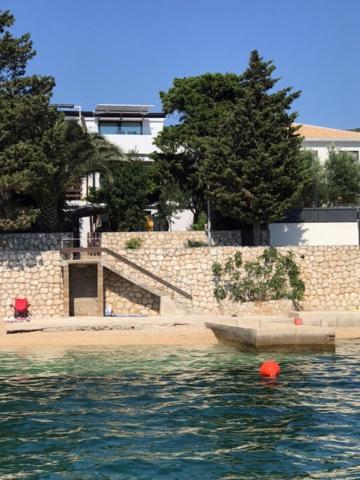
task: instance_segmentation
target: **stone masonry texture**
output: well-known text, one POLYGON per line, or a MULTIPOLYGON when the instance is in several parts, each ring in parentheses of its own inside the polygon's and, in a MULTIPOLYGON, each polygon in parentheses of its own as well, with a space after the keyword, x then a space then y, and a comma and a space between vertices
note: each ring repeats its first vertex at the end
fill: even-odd
MULTIPOLYGON (((125 245, 128 240, 138 237, 141 241, 141 249, 153 249, 160 248, 164 249, 173 248, 181 248, 186 247, 188 241, 196 241, 207 245, 208 241, 206 232, 202 231, 183 231, 179 232, 118 232, 104 233, 102 236, 102 246, 107 247, 114 250, 125 249, 125 245)), ((212 246, 241 246, 241 232, 237 231, 221 231, 212 233, 212 246)))
MULTIPOLYGON (((125 250, 123 236, 129 237, 128 233, 111 233, 103 235, 103 245, 123 255, 193 295, 193 306, 209 313, 261 313, 264 309, 266 313, 288 310, 286 302, 274 302, 273 306, 268 305, 238 304, 217 303, 213 296, 213 284, 211 268, 214 261, 224 263, 228 257, 238 251, 242 252, 244 261, 256 259, 263 251, 265 247, 222 247, 186 248, 184 245, 189 234, 203 232, 172 232, 172 236, 181 233, 177 248, 172 247, 174 242, 166 240, 166 232, 162 240, 158 239, 154 241, 155 248, 147 248, 149 238, 144 242, 142 247, 137 250, 125 250)), ((292 251, 295 255, 295 260, 301 270, 301 274, 306 286, 306 292, 302 305, 305 310, 354 310, 360 308, 360 246, 319 246, 307 247, 279 247, 280 252, 292 251)), ((151 232, 148 237, 161 235, 156 232, 151 232)), ((216 232, 220 235, 224 232, 216 232)))
POLYGON ((2 250, 0 254, 0 319, 9 316, 12 312, 9 307, 14 301, 16 297, 26 297, 29 301, 31 305, 30 310, 35 317, 42 318, 57 316, 63 316, 63 284, 61 262, 60 255, 58 251, 51 250, 47 251, 16 251, 2 250))
POLYGON ((105 306, 108 307, 111 305, 112 313, 123 315, 130 314, 151 316, 159 314, 160 305, 160 301, 159 297, 154 295, 138 286, 105 269, 104 282, 104 294, 105 306))
POLYGON ((0 234, 0 250, 24 250, 43 251, 60 249, 62 241, 71 238, 72 235, 67 233, 41 233, 37 234, 27 233, 13 233, 9 234, 0 234))
MULTIPOLYGON (((217 303, 213 295, 214 287, 211 268, 214 261, 224 263, 228 257, 238 251, 242 252, 244 261, 254 259, 262 253, 263 247, 220 246, 195 248, 184 247, 188 239, 204 239, 204 232, 152 232, 139 234, 135 233, 103 233, 102 244, 187 292, 193 296, 193 301, 186 301, 194 310, 217 314, 271 314, 280 313, 290 310, 292 306, 289 301, 259 303, 235 304, 228 302, 217 303), (127 250, 124 242, 135 236, 143 236, 144 242, 138 250, 127 250)), ((0 312, 1 318, 10 314, 9 305, 16 297, 25 296, 30 300, 32 315, 42 317, 60 316, 64 314, 63 301, 63 275, 59 251, 46 242, 39 241, 39 249, 16 249, 13 245, 19 245, 14 235, 12 247, 0 249, 0 312), (45 250, 44 244, 49 245, 45 250)), ((280 252, 292 251, 301 270, 301 274, 306 286, 305 298, 302 304, 304 310, 355 310, 360 308, 360 248, 356 246, 319 246, 315 247, 279 247, 280 252)), ((159 309, 159 296, 153 292, 174 296, 176 300, 181 300, 181 296, 175 295, 144 275, 139 278, 139 284, 149 287, 152 293, 112 273, 105 269, 105 301, 112 305, 115 313, 128 313, 154 315, 159 309)), ((129 279, 137 279, 137 273, 130 267, 108 256, 104 256, 104 262, 112 262, 111 267, 129 279)), ((217 232, 220 239, 222 234, 224 243, 232 240, 228 233, 217 232)), ((33 245, 37 243, 34 236, 33 245)), ((5 234, 0 236, 4 240, 5 234)))

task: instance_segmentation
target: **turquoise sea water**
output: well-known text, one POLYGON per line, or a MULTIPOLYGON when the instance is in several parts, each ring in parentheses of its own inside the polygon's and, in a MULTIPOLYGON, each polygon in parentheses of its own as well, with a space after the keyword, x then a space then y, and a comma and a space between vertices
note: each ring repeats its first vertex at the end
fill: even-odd
POLYGON ((275 355, 282 365, 282 374, 276 382, 260 380, 257 369, 264 355, 245 354, 221 347, 135 347, 64 350, 58 349, 34 349, 0 350, 0 479, 202 479, 360 479, 360 342, 340 344, 336 354, 298 355, 275 355))

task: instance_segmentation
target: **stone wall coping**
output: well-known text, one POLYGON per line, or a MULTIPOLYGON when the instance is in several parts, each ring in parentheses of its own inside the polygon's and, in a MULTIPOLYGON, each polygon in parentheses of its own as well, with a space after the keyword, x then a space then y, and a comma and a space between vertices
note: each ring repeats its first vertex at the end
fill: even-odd
MULTIPOLYGON (((120 245, 118 251, 125 252, 128 254, 139 254, 142 252, 150 252, 156 250, 169 250, 181 252, 193 252, 195 251, 200 252, 217 251, 222 250, 226 252, 237 251, 256 251, 260 252, 269 247, 270 246, 243 246, 215 245, 199 247, 171 246, 161 246, 163 247, 156 246, 152 247, 146 246, 142 246, 137 249, 128 249, 120 245)), ((285 246, 273 247, 278 250, 283 251, 292 251, 301 253, 305 252, 320 251, 344 251, 351 250, 356 251, 360 249, 360 246, 356 246, 346 245, 342 246, 336 245, 338 246, 285 246)))
MULTIPOLYGON (((180 236, 195 235, 193 236, 202 235, 207 235, 207 232, 204 230, 187 230, 185 231, 148 231, 150 232, 145 231, 113 232, 106 232, 102 233, 102 236, 108 236, 112 235, 121 236, 134 236, 138 235, 147 236, 152 236, 167 235, 180 236)), ((227 233, 236 234, 241 234, 241 230, 215 230, 210 233, 215 234, 227 233)))
POLYGON ((8 255, 12 257, 15 255, 28 256, 35 255, 33 256, 50 255, 55 255, 60 257, 60 251, 59 249, 39 250, 31 250, 25 249, 21 250, 7 249, 0 249, 0 257, 2 258, 8 256, 8 255))
MULTIPOLYGON (((40 237, 65 236, 70 236, 74 235, 70 232, 17 232, 0 232, 0 237, 7 237, 5 236, 12 237, 32 237, 30 236, 36 237, 40 237)), ((111 232, 106 232, 109 233, 113 233, 111 232)))
POLYGON ((64 232, 57 232, 55 233, 0 233, 0 250, 25 251, 42 251, 59 250, 61 247, 61 240, 72 238, 72 234, 64 232))

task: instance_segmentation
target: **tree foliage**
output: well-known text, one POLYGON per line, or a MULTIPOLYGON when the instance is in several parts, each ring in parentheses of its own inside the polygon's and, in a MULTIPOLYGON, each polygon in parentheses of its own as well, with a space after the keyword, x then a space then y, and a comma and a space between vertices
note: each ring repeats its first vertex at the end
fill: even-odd
POLYGON ((0 181, 0 230, 19 230, 36 229, 42 231, 57 231, 61 226, 65 193, 68 187, 85 173, 102 168, 93 152, 93 146, 89 135, 84 132, 76 122, 65 122, 63 116, 49 104, 55 82, 53 78, 48 76, 26 76, 26 66, 35 54, 29 34, 25 34, 18 38, 13 36, 9 30, 14 22, 14 18, 9 11, 2 11, 0 15, 0 165, 2 174, 0 181))
POLYGON ((303 174, 302 187, 299 196, 297 205, 300 207, 319 207, 325 204, 326 200, 326 174, 324 166, 320 162, 315 152, 308 150, 301 150, 299 153, 299 161, 303 166, 303 174))
POLYGON ((161 164, 164 177, 173 178, 186 195, 195 212, 205 211, 205 198, 210 198, 215 209, 223 215, 251 223, 267 223, 280 218, 285 210, 294 204, 300 195, 304 165, 299 154, 301 139, 293 125, 297 113, 291 111, 293 101, 301 94, 288 87, 275 92, 274 88, 278 80, 272 76, 275 67, 272 62, 263 61, 257 51, 252 51, 247 71, 240 75, 230 74, 211 74, 175 80, 168 92, 160 92, 165 113, 178 115, 178 123, 163 129, 156 142, 161 152, 155 155, 155 160, 161 164))
POLYGON ((0 229, 28 229, 40 214, 40 209, 32 197, 33 171, 37 169, 37 161, 41 164, 43 153, 40 144, 44 131, 56 122, 57 113, 48 107, 50 97, 54 82, 51 77, 24 76, 28 61, 35 55, 29 35, 25 34, 18 38, 14 37, 8 30, 14 24, 14 18, 9 11, 1 11, 0 16, 0 165, 2 175, 0 179, 0 229))
POLYGON ((356 205, 359 203, 360 193, 360 164, 359 159, 350 153, 336 151, 335 148, 330 148, 328 158, 325 163, 326 195, 327 204, 332 206, 347 205, 356 205))
POLYGON ((249 65, 242 77, 242 93, 223 118, 221 127, 209 144, 207 157, 203 169, 203 175, 208 186, 208 194, 219 211, 229 216, 255 224, 265 224, 281 218, 284 211, 296 203, 303 179, 303 166, 298 154, 301 146, 301 137, 296 134, 297 127, 293 125, 297 113, 290 111, 293 101, 299 96, 299 92, 291 92, 291 87, 273 91, 278 79, 271 77, 275 68, 272 62, 264 62, 256 50, 251 55, 249 65))
POLYGON ((202 175, 201 166, 206 158, 208 141, 215 136, 226 110, 231 108, 237 98, 241 93, 241 76, 233 74, 213 74, 209 73, 196 77, 182 78, 175 79, 171 88, 166 92, 160 92, 164 112, 169 115, 175 115, 178 121, 170 126, 166 126, 156 139, 156 144, 162 152, 154 154, 154 158, 159 167, 158 170, 161 174, 160 183, 166 189, 171 184, 170 190, 179 193, 179 189, 183 194, 182 200, 195 213, 195 223, 200 212, 206 210, 205 199, 206 184, 202 175))
POLYGON ((214 295, 218 302, 227 298, 236 302, 261 301, 288 299, 298 302, 303 299, 305 290, 305 285, 300 276, 300 270, 294 259, 294 255, 291 251, 283 255, 275 247, 271 247, 264 250, 262 254, 254 261, 243 262, 242 256, 241 252, 237 252, 225 262, 224 266, 217 262, 213 263, 212 270, 215 284, 214 295))
POLYGON ((162 162, 154 162, 149 169, 149 174, 153 183, 153 189, 149 199, 151 203, 157 210, 156 217, 157 226, 161 230, 168 230, 174 217, 180 211, 189 208, 189 198, 186 192, 182 190, 177 179, 177 178, 164 174, 162 162))
POLYGON ((148 208, 151 197, 155 188, 152 178, 151 166, 146 164, 134 154, 130 154, 125 160, 111 164, 111 177, 103 177, 100 190, 92 190, 89 200, 96 203, 103 203, 106 205, 110 220, 110 226, 112 231, 136 231, 145 229, 146 219, 146 208, 148 208))
POLYGON ((321 164, 315 153, 310 150, 304 150, 300 152, 304 166, 303 187, 299 199, 299 206, 306 207, 316 207, 353 206, 359 204, 360 194, 360 163, 358 158, 349 152, 336 150, 333 145, 328 151, 328 157, 324 164, 321 164))

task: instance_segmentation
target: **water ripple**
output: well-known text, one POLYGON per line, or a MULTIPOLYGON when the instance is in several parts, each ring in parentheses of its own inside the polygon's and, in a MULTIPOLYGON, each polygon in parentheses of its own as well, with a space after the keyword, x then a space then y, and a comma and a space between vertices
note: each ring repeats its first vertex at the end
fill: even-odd
POLYGON ((264 381, 259 378, 257 369, 264 356, 241 353, 220 347, 178 348, 169 347, 81 348, 75 350, 29 349, 0 351, 0 479, 174 479, 178 480, 201 479, 360 479, 360 411, 359 406, 360 368, 360 343, 343 342, 336 354, 310 355, 276 355, 282 366, 282 376, 276 381, 264 381))

